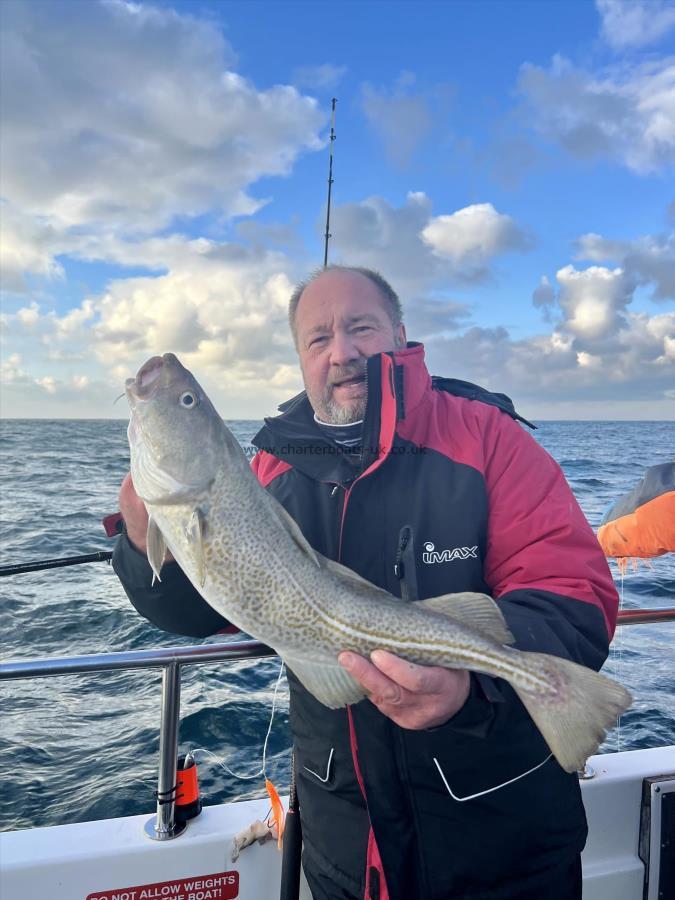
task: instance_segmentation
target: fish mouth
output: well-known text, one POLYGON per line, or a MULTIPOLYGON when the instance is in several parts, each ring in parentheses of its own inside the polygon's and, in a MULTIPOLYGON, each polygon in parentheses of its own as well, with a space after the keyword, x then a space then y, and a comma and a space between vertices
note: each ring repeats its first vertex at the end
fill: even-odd
POLYGON ((125 383, 126 392, 130 401, 146 401, 152 397, 159 385, 164 369, 178 362, 174 354, 167 353, 162 356, 154 356, 145 362, 134 378, 128 378, 125 383))

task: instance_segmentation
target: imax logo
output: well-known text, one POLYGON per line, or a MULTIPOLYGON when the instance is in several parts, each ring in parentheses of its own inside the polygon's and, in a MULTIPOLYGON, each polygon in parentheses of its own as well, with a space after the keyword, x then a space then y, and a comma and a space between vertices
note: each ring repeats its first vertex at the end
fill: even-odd
POLYGON ((429 542, 424 543, 423 562, 429 564, 447 562, 459 559, 477 558, 477 546, 448 549, 441 551, 436 551, 434 543, 429 542))

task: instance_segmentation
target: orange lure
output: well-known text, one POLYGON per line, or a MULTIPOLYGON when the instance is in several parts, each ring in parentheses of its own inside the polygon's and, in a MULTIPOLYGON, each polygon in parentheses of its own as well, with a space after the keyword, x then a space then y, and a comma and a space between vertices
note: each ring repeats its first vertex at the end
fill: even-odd
POLYGON ((266 778, 265 782, 265 786, 269 796, 272 808, 272 818, 277 827, 278 835, 278 848, 281 849, 282 845, 282 841, 285 819, 285 813, 284 808, 277 791, 275 787, 270 780, 266 778))

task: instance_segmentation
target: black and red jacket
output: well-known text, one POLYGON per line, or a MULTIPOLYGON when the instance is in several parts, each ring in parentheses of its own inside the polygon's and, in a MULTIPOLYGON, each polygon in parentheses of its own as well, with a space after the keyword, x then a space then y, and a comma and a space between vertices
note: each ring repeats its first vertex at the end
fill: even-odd
MULTIPOLYGON (((285 506, 316 550, 348 566, 373 583, 411 601, 459 591, 482 591, 496 598, 520 649, 549 652, 598 669, 606 657, 619 602, 604 556, 559 467, 521 427, 509 399, 460 382, 429 378, 420 344, 378 355, 368 359, 368 398, 362 454, 345 453, 318 430, 305 394, 284 405, 282 415, 268 420, 253 442, 260 449, 252 464, 260 483, 285 506)), ((347 710, 330 710, 314 699, 289 671, 291 724, 296 752, 305 867, 360 897, 379 880, 381 896, 397 900, 513 898, 549 884, 556 870, 567 868, 586 842, 586 824, 576 775, 568 775, 552 760, 513 784, 469 801, 453 800, 474 795, 510 780, 541 763, 550 751, 511 688, 500 679, 473 678, 470 698, 460 712, 442 727, 423 731, 401 730, 366 699, 347 710)), ((164 567, 162 582, 152 588, 148 562, 121 537, 112 563, 140 613, 167 630, 203 637, 222 628, 226 622, 201 599, 174 563, 164 567)))

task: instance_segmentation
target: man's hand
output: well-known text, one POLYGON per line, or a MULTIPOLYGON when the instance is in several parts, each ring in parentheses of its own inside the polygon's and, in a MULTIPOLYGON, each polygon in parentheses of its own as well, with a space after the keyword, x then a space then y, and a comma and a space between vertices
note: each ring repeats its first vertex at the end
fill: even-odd
POLYGON ((468 670, 416 665, 386 651, 376 650, 371 655, 371 662, 356 653, 345 651, 339 655, 338 661, 367 691, 370 699, 380 711, 401 727, 414 730, 436 727, 444 723, 459 711, 469 696, 470 678, 468 670))
MULTIPOLYGON (((120 511, 125 523, 127 535, 133 546, 141 552, 147 555, 147 537, 148 515, 144 502, 136 494, 130 474, 127 474, 122 483, 119 495, 119 501, 120 511)), ((174 559, 167 549, 165 562, 174 559)))

